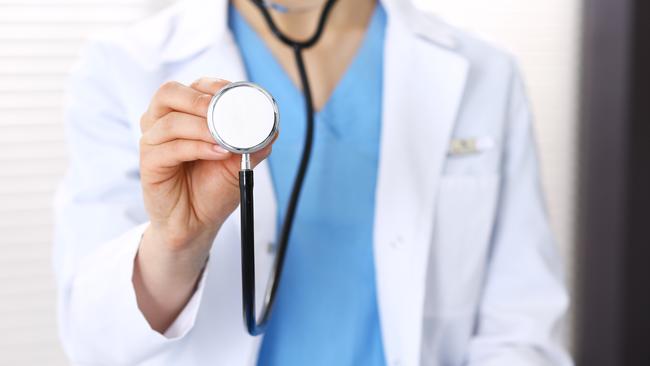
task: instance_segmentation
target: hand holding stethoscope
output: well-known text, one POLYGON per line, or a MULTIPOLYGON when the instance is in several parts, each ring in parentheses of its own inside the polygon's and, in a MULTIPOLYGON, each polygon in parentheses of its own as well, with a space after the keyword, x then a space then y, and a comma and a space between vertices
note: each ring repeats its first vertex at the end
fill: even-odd
POLYGON ((282 34, 276 27, 268 10, 269 5, 261 0, 252 0, 262 12, 273 33, 294 51, 305 97, 307 126, 305 144, 278 242, 277 257, 259 320, 255 316, 254 247, 252 190, 253 166, 269 154, 271 143, 278 128, 278 112, 273 98, 260 87, 247 83, 228 83, 213 79, 202 79, 189 86, 169 82, 159 89, 141 121, 142 137, 140 147, 140 174, 145 204, 151 222, 144 235, 139 249, 133 280, 140 307, 154 329, 164 331, 192 293, 194 284, 207 258, 212 241, 223 221, 236 207, 237 199, 241 199, 242 239, 242 271, 243 309, 246 328, 251 335, 261 334, 268 320, 278 286, 285 252, 302 185, 307 169, 313 136, 314 109, 302 52, 316 43, 322 33, 326 18, 336 0, 326 0, 315 34, 305 41, 295 41, 282 34), (160 304, 164 304, 167 308, 160 311, 160 304))
MULTIPOLYGON (((189 85, 172 82, 165 83, 155 94, 147 110, 142 116, 140 122, 141 129, 139 174, 145 206, 150 222, 142 238, 136 259, 133 280, 139 308, 154 330, 164 332, 193 294, 196 283, 202 272, 215 236, 223 223, 239 205, 239 191, 238 174, 240 167, 240 156, 227 151, 216 143, 207 126, 206 117, 211 99, 214 94, 230 83, 218 79, 202 78, 189 85)), ((270 153, 271 146, 251 154, 251 167, 262 160, 270 153)), ((119 155, 114 159, 124 159, 119 155)))

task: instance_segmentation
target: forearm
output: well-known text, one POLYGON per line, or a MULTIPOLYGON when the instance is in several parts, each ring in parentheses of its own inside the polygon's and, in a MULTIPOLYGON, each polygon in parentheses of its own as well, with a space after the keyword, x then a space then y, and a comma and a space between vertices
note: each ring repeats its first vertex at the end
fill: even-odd
POLYGON ((164 245, 166 238, 150 227, 144 233, 134 264, 133 284, 136 295, 138 306, 152 328, 161 334, 165 332, 185 306, 194 292, 209 255, 209 250, 216 233, 207 233, 196 239, 194 245, 182 250, 167 249, 173 246, 164 245))

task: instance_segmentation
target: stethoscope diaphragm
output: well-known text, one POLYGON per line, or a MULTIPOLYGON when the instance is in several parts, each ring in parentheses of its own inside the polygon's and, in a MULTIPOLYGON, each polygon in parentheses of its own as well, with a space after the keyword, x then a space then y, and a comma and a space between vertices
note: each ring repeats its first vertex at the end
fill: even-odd
POLYGON ((237 154, 251 154, 262 149, 272 142, 279 128, 279 113, 277 104, 272 95, 258 85, 250 82, 234 82, 227 85, 214 95, 210 103, 207 117, 208 127, 212 136, 218 144, 227 150, 237 154))

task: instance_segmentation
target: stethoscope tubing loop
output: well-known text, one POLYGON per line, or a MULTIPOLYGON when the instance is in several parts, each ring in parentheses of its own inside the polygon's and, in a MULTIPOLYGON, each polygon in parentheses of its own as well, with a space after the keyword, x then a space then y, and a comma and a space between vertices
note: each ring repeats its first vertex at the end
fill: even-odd
POLYGON ((242 280, 242 307, 245 326, 249 334, 255 336, 264 332, 274 305, 280 282, 290 235, 299 199, 308 167, 313 144, 314 130, 314 108, 312 94, 302 51, 312 46, 320 39, 329 14, 336 0, 327 0, 323 7, 316 30, 313 35, 304 41, 296 41, 283 34, 277 27, 267 7, 262 0, 251 0, 259 8, 267 24, 274 35, 286 45, 293 49, 304 95, 306 115, 306 125, 305 140, 300 161, 289 199, 277 246, 276 258, 271 271, 259 319, 256 317, 254 239, 253 186, 253 171, 242 164, 242 169, 239 174, 240 184, 241 238, 242 280))

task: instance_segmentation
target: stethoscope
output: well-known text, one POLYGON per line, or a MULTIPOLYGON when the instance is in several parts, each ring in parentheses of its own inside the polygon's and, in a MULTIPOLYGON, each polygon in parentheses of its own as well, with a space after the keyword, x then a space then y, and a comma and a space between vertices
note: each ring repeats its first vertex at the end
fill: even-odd
POLYGON ((306 119, 306 132, 304 146, 279 237, 275 262, 272 267, 259 321, 256 316, 255 293, 254 224, 253 199, 253 172, 249 155, 262 149, 271 143, 279 129, 279 113, 277 103, 269 93, 258 85, 247 82, 236 82, 229 84, 214 95, 210 103, 207 118, 209 130, 219 145, 232 152, 241 155, 241 168, 239 172, 241 228, 242 305, 245 326, 250 335, 258 335, 264 332, 274 304, 281 276, 289 238, 312 149, 314 130, 314 108, 302 51, 311 47, 319 40, 328 16, 336 0, 327 0, 324 5, 314 34, 303 42, 289 38, 278 29, 269 11, 271 9, 286 12, 287 8, 266 0, 250 0, 258 7, 271 31, 279 40, 293 50, 305 99, 306 119))

